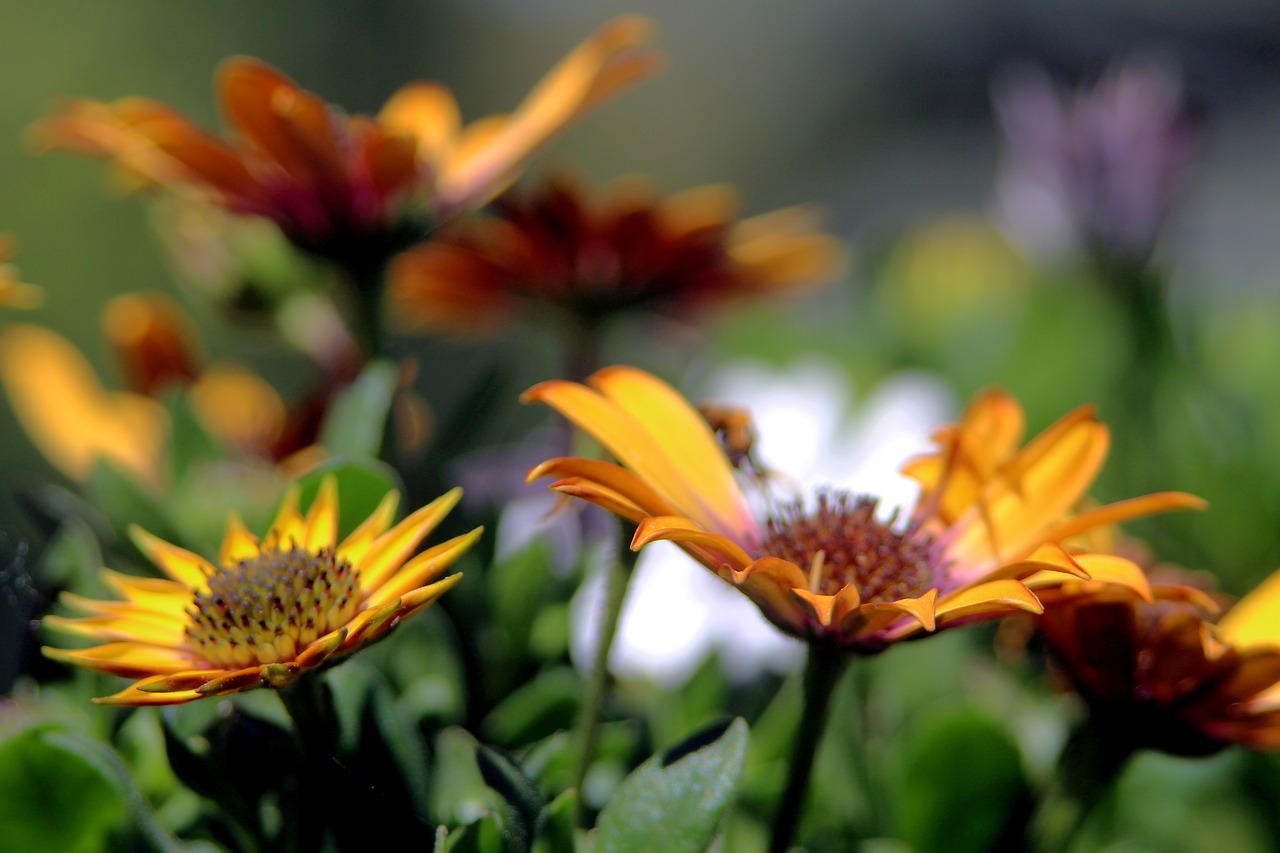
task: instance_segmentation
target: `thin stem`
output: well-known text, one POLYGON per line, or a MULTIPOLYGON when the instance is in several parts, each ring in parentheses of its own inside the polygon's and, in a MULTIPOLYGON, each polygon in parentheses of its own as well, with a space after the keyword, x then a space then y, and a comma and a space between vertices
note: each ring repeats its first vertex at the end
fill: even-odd
POLYGON ((1052 782, 1042 797, 1030 821, 1033 839, 1040 842, 1033 847, 1044 853, 1064 853, 1072 844, 1091 813, 1112 789, 1121 772, 1134 752, 1134 739, 1100 724, 1094 716, 1084 721, 1073 731, 1063 749, 1052 782))
POLYGON ((295 803, 296 813, 291 827, 286 827, 286 835, 291 835, 295 850, 317 849, 323 839, 325 826, 339 814, 333 788, 328 782, 329 771, 328 762, 332 759, 334 715, 331 699, 323 679, 319 674, 306 674, 287 685, 275 690, 293 724, 303 754, 303 768, 295 803))
POLYGON ((831 646, 810 644, 803 679, 803 708, 799 727, 793 744, 788 779, 775 816, 769 853, 784 853, 789 849, 800 819, 818 746, 824 732, 826 719, 834 689, 850 658, 847 652, 831 646))
POLYGON ((604 606, 598 633, 592 672, 575 727, 574 739, 576 744, 573 784, 578 793, 575 818, 578 825, 586 828, 587 811, 583 786, 594 756, 598 741, 602 710, 609 683, 608 662, 629 584, 638 556, 629 548, 629 542, 623 541, 616 557, 608 560, 604 569, 604 606))
POLYGON ((343 267, 350 285, 351 331, 367 359, 372 360, 386 355, 386 340, 383 327, 383 299, 386 288, 385 263, 351 263, 343 267))

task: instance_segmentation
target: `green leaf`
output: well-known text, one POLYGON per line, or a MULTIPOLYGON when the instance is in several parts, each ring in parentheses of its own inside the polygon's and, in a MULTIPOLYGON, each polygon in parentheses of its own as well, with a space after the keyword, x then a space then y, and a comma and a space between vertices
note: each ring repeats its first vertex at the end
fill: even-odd
POLYGON ((499 806, 499 799, 485 783, 475 762, 475 754, 478 743, 470 733, 459 727, 451 727, 442 731, 435 740, 434 761, 431 777, 431 814, 438 820, 450 826, 472 823, 483 815, 493 813, 499 806))
POLYGON ((53 737, 56 733, 47 726, 33 726, 0 743, 0 850, 54 850, 69 853, 110 849, 109 840, 113 832, 124 824, 127 812, 124 797, 112 778, 96 763, 89 760, 53 737))
POLYGON ((170 418, 169 456, 171 472, 175 480, 183 479, 192 466, 225 458, 227 454, 214 437, 209 434, 194 413, 186 394, 176 392, 169 395, 166 401, 170 418))
POLYGON ((489 715, 484 722, 485 738, 508 747, 524 746, 532 741, 541 739, 559 730, 571 727, 581 702, 584 686, 576 671, 570 667, 558 667, 538 674, 534 679, 512 692, 489 715))
POLYGON ((390 362, 378 361, 369 364, 355 381, 335 395, 320 431, 320 443, 333 455, 377 456, 381 447, 385 424, 399 379, 398 369, 390 362))
POLYGON ((487 814, 449 835, 446 849, 451 853, 504 853, 504 843, 502 827, 497 818, 491 814, 487 814))
POLYGON ((512 846, 521 851, 529 850, 532 841, 533 833, 543 806, 543 801, 536 787, 511 757, 488 746, 482 744, 477 747, 476 762, 483 779, 489 787, 498 792, 513 809, 507 828, 512 846))
POLYGON ((371 515, 388 492, 397 491, 403 495, 404 489, 400 478, 391 467, 375 459, 359 456, 339 456, 327 460, 310 471, 298 481, 301 505, 305 509, 314 500, 325 477, 331 475, 336 476, 339 498, 339 538, 347 535, 371 515))
POLYGON ((627 777, 601 813, 598 822, 598 850, 602 853, 622 853, 660 850, 666 853, 701 853, 712 843, 725 813, 732 801, 744 763, 747 745, 747 725, 742 719, 715 724, 648 760, 627 777))
POLYGON ((571 789, 563 792, 544 808, 540 816, 533 848, 534 853, 575 853, 579 849, 578 830, 576 826, 575 815, 577 807, 577 792, 571 789))
POLYGON ((951 708, 921 722, 904 748, 898 811, 900 835, 918 850, 985 851, 995 848, 1006 825, 1027 806, 1027 787, 1022 770, 1020 752, 1005 729, 985 713, 969 708, 951 708))
POLYGON ((174 541, 177 532, 164 506, 154 493, 106 459, 101 459, 94 468, 85 484, 85 490, 92 504, 103 512, 115 533, 122 538, 130 524, 136 524, 157 536, 168 541, 174 541))

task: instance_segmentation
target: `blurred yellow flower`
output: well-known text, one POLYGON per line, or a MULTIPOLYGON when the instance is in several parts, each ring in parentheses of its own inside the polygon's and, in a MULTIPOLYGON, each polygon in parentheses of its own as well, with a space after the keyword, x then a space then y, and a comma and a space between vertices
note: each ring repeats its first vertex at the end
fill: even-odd
POLYGON ((359 264, 399 248, 409 235, 398 233, 409 225, 416 240, 424 212, 435 218, 486 202, 513 181, 531 155, 573 119, 614 93, 657 70, 659 55, 643 47, 651 35, 651 23, 640 17, 618 17, 601 28, 550 71, 513 113, 462 125, 458 106, 448 89, 434 83, 413 83, 396 92, 376 117, 349 116, 259 60, 241 57, 226 60, 217 73, 218 100, 236 137, 226 141, 202 129, 163 103, 132 97, 109 104, 86 100, 73 101, 35 127, 35 142, 44 149, 63 149, 111 159, 134 181, 201 198, 240 214, 256 214, 273 220, 298 246, 344 263, 359 264))
POLYGON ((816 230, 816 216, 806 208, 796 207, 737 221, 737 195, 725 185, 700 187, 663 199, 647 181, 631 178, 593 196, 562 176, 524 198, 503 197, 496 216, 468 218, 454 231, 396 257, 391 270, 391 296, 398 316, 411 325, 446 331, 489 328, 510 321, 521 308, 555 307, 586 325, 627 310, 646 309, 682 314, 744 297, 782 292, 834 279, 842 269, 845 252, 840 240, 816 230))
POLYGON ((18 278, 18 271, 10 262, 16 253, 16 244, 12 237, 6 234, 0 234, 0 308, 32 308, 37 307, 44 302, 44 293, 41 288, 21 282, 18 278))
POLYGON ((117 694, 93 700, 104 704, 169 705, 266 686, 282 687, 307 672, 339 660, 376 641, 459 582, 461 573, 434 580, 480 536, 481 528, 409 556, 456 504, 462 492, 456 488, 391 527, 400 496, 389 492, 371 516, 339 544, 336 540, 339 499, 335 477, 326 477, 305 518, 299 513, 297 488, 287 496, 266 536, 258 540, 232 513, 216 564, 134 527, 131 532, 135 544, 168 578, 141 578, 103 569, 104 581, 126 598, 122 601, 97 601, 64 592, 62 602, 91 615, 83 618, 45 617, 48 626, 104 642, 82 650, 44 647, 44 654, 59 661, 139 680, 117 694))
POLYGON ((1004 391, 987 391, 973 400, 960 422, 936 433, 937 451, 909 463, 903 471, 922 484, 922 491, 905 525, 878 516, 876 498, 820 491, 814 507, 771 500, 762 520, 738 482, 727 455, 704 419, 678 393, 649 373, 616 366, 598 372, 584 384, 550 381, 526 391, 525 401, 547 403, 602 443, 622 464, 582 458, 556 458, 538 465, 528 477, 556 476, 552 489, 595 503, 636 524, 632 548, 668 539, 747 595, 781 630, 803 639, 868 652, 954 624, 1042 608, 1033 589, 1050 588, 1073 578, 1093 578, 1147 592, 1146 578, 1136 565, 1118 556, 1070 552, 1059 543, 1093 527, 1164 510, 1202 506, 1201 500, 1181 493, 1163 493, 1074 513, 1097 474, 1108 450, 1108 432, 1087 406, 1072 412, 1022 448, 1023 410, 1004 391))
POLYGON ((21 426, 52 465, 74 480, 86 480, 99 458, 106 458, 141 480, 156 485, 162 481, 169 424, 167 414, 156 398, 166 390, 181 389, 204 428, 236 450, 272 458, 286 430, 286 407, 274 389, 254 372, 231 364, 202 365, 198 336, 193 324, 173 301, 161 294, 135 293, 116 297, 108 305, 103 318, 104 333, 116 355, 131 391, 107 391, 84 356, 69 342, 52 331, 33 325, 13 325, 0 332, 0 381, 21 426))
POLYGON ((1219 604, 1200 590, 1186 585, 1152 583, 1153 601, 1144 601, 1122 589, 1075 581, 1047 594, 1038 624, 1057 669, 1089 705, 1094 716, 1113 736, 1128 737, 1134 747, 1151 747, 1175 754, 1205 754, 1233 742, 1264 748, 1280 748, 1280 575, 1278 571, 1220 616, 1219 604))

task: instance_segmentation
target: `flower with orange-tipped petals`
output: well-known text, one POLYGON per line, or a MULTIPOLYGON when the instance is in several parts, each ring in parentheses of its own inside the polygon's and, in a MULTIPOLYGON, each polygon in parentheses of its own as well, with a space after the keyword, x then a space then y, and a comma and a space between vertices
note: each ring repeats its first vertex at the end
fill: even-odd
POLYGON ((668 539, 748 596, 781 630, 809 641, 869 652, 958 623, 1042 608, 1034 590, 1075 578, 1095 578, 1148 593, 1144 574, 1133 562, 1108 554, 1074 553, 1059 543, 1091 527, 1164 510, 1201 506, 1201 500, 1181 493, 1160 493, 1075 514, 1107 454, 1108 432, 1087 406, 1070 413, 1023 447, 1023 410, 1009 394, 994 390, 977 395, 958 424, 938 432, 936 451, 909 464, 905 472, 923 484, 921 494, 905 523, 878 515, 876 498, 832 491, 819 493, 814 504, 769 502, 761 518, 738 480, 725 452, 701 415, 667 384, 634 368, 614 367, 597 372, 584 384, 551 380, 527 391, 524 400, 548 404, 599 441, 621 464, 572 456, 547 460, 529 473, 530 480, 551 475, 553 490, 597 504, 637 525, 632 548, 668 539))
POLYGON ((1045 595, 1046 611, 1036 620, 1047 649, 1063 678, 1088 704, 1092 715, 1112 740, 1123 740, 1130 748, 1149 747, 1176 754, 1193 755, 1209 753, 1234 742, 1261 748, 1280 748, 1280 575, 1278 571, 1225 612, 1214 598, 1195 587, 1177 583, 1151 583, 1152 601, 1144 601, 1123 589, 1073 581, 1045 595))
POLYGON ((68 150, 111 159, 134 181, 210 201, 239 214, 256 214, 273 220, 293 242, 305 249, 352 266, 375 264, 422 236, 424 226, 461 208, 480 206, 507 186, 541 145, 584 111, 658 68, 658 54, 644 47, 653 29, 643 17, 618 17, 601 28, 552 69, 511 115, 491 117, 463 126, 454 96, 437 83, 413 83, 396 92, 376 117, 349 116, 261 61, 244 57, 227 60, 217 72, 217 100, 235 136, 222 140, 160 102, 136 97, 109 103, 74 100, 35 128, 35 140, 42 148, 68 150))
POLYGON ((306 516, 300 514, 296 488, 287 496, 267 534, 259 540, 232 514, 216 563, 134 528, 131 533, 136 546, 168 577, 142 578, 103 569, 103 579, 125 599, 101 602, 64 592, 63 603, 92 615, 81 618, 45 617, 48 626, 103 642, 84 649, 44 648, 45 655, 63 662, 138 680, 119 693, 94 700, 106 704, 139 705, 177 704, 266 686, 283 687, 306 673, 335 662, 386 636, 399 623, 428 605, 460 580, 459 573, 435 579, 481 535, 479 528, 410 556, 460 499, 461 491, 456 488, 392 526, 400 496, 388 492, 374 512, 339 544, 337 537, 339 498, 335 477, 326 477, 306 516))
POLYGON ((619 182, 599 194, 590 194, 563 176, 522 197, 509 194, 499 200, 496 215, 468 218, 454 231, 396 257, 391 269, 391 295, 399 316, 409 324, 448 331, 489 328, 510 320, 523 308, 553 307, 586 325, 629 310, 645 309, 681 315, 745 297, 778 293, 834 279, 840 272, 845 252, 839 240, 817 230, 814 212, 798 206, 738 221, 736 194, 726 186, 705 186, 662 199, 648 183, 637 179, 619 182))
POLYGON ((44 294, 42 288, 21 282, 18 277, 18 272, 11 261, 16 252, 16 243, 8 234, 0 234, 0 308, 35 308, 43 302, 44 294))

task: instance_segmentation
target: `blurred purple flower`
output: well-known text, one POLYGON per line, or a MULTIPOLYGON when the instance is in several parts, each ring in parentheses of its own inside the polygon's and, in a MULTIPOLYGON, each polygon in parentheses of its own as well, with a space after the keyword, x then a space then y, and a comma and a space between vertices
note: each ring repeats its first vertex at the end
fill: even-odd
POLYGON ((1006 141, 996 185, 996 201, 1001 219, 1016 239, 1042 251, 1058 252, 1075 247, 1084 248, 1102 260, 1145 264, 1154 248, 1163 223, 1183 183, 1194 150, 1195 130, 1183 97, 1180 74, 1168 62, 1150 56, 1132 58, 1110 69, 1093 87, 1065 95, 1038 66, 1019 66, 997 77, 992 87, 996 116, 1006 141))

